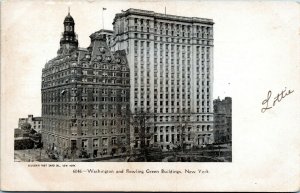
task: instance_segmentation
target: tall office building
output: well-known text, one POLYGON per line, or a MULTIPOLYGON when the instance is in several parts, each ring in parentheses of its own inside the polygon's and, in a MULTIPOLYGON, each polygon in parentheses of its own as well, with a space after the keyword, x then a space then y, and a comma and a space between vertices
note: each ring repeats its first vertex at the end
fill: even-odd
MULTIPOLYGON (((186 17, 156 13, 152 11, 148 11, 135 9, 129 9, 116 15, 113 22, 113 41, 111 41, 111 50, 117 50, 122 49, 126 51, 131 73, 130 76, 131 85, 130 94, 130 108, 133 113, 138 114, 142 112, 149 112, 155 114, 153 122, 146 131, 154 134, 147 139, 149 143, 160 145, 164 150, 172 149, 180 145, 183 139, 185 147, 200 146, 213 142, 213 105, 212 103, 213 93, 213 21, 209 19, 190 17, 186 17)), ((134 135, 131 137, 138 137, 134 135)))
POLYGON ((70 156, 74 157, 83 156, 92 156, 96 157, 105 154, 110 154, 123 153, 129 150, 130 134, 129 136, 129 121, 128 117, 129 107, 130 76, 125 51, 121 51, 111 52, 107 44, 106 35, 101 30, 90 35, 91 43, 88 48, 79 48, 77 38, 74 27, 75 23, 69 12, 64 21, 64 29, 60 43, 60 47, 55 58, 46 63, 42 71, 42 116, 43 120, 42 131, 42 137, 45 149, 51 151, 60 156, 70 156))

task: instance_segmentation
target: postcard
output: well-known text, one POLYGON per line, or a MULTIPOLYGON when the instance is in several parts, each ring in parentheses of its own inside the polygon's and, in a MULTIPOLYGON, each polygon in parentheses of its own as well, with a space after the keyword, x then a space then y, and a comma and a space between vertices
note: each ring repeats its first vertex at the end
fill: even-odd
POLYGON ((122 1, 70 0, 20 1, 1 1, 1 190, 10 191, 299 191, 300 187, 300 118, 300 11, 299 3, 294 1, 182 1, 134 0, 122 1))

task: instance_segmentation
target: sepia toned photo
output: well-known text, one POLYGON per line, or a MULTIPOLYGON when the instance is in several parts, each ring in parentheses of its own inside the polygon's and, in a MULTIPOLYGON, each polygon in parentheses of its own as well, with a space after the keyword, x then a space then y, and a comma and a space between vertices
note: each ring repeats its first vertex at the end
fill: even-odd
MULTIPOLYGON (((58 161, 95 162, 99 161, 120 162, 232 162, 231 138, 232 100, 228 95, 223 99, 213 98, 214 79, 219 78, 214 76, 214 19, 181 16, 168 13, 157 13, 153 11, 129 8, 116 14, 110 26, 113 30, 102 28, 90 35, 90 45, 86 47, 79 47, 79 39, 75 29, 86 27, 75 25, 76 21, 72 16, 69 6, 66 17, 61 19, 61 36, 57 37, 58 53, 48 53, 51 59, 41 66, 42 75, 41 80, 41 116, 34 117, 29 110, 28 117, 19 119, 18 128, 15 129, 15 161, 28 162, 39 161, 43 162, 58 161)), ((102 7, 102 19, 107 8, 102 7)))
POLYGON ((174 0, 46 0, 41 1, 25 0, 4 0, 0 2, 1 48, 1 98, 1 137, 0 191, 109 191, 224 192, 246 191, 259 192, 297 192, 300 188, 300 140, 299 136, 300 98, 300 33, 300 4, 296 1, 246 1, 174 0))

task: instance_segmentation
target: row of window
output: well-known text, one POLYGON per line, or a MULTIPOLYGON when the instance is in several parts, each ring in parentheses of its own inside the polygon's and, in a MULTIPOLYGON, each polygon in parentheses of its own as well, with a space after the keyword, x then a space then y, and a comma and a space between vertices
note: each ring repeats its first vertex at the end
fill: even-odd
MULTIPOLYGON (((65 67, 63 68, 52 68, 46 71, 44 71, 42 76, 45 81, 49 80, 53 80, 59 78, 59 77, 63 77, 70 74, 77 74, 81 71, 80 70, 72 68, 71 70, 69 67, 69 65, 65 64, 66 65, 61 65, 65 67)), ((81 64, 73 63, 72 67, 73 66, 82 66, 88 68, 94 67, 91 70, 93 74, 94 72, 94 69, 103 69, 107 70, 109 73, 114 71, 116 72, 123 71, 121 72, 128 71, 130 70, 127 67, 118 65, 111 65, 95 63, 93 65, 89 63, 83 63, 81 64)), ((87 74, 87 70, 83 70, 82 73, 83 74, 87 74)))
MULTIPOLYGON (((92 133, 87 130, 84 130, 84 128, 82 128, 83 130, 81 132, 81 136, 93 135, 95 136, 103 134, 103 135, 110 134, 125 134, 126 132, 126 128, 124 127, 120 127, 122 128, 117 129, 119 128, 110 128, 109 132, 108 129, 94 129, 92 133)), ((78 133, 76 131, 72 131, 71 135, 72 134, 74 136, 78 136, 78 133)))
MULTIPOLYGON (((43 105, 42 109, 42 113, 44 116, 49 115, 58 115, 71 116, 73 117, 78 116, 76 112, 76 109, 80 109, 84 111, 87 110, 87 105, 79 106, 81 105, 74 105, 63 107, 64 106, 48 105, 43 105)), ((102 112, 100 113, 112 112, 117 111, 122 114, 125 114, 127 109, 126 105, 120 105, 120 106, 117 110, 117 105, 110 105, 104 104, 106 105, 91 105, 89 109, 89 111, 92 110, 92 113, 97 113, 102 112)), ((80 116, 85 118, 87 115, 83 113, 83 114, 80 116)))
MULTIPOLYGON (((117 59, 118 61, 122 61, 122 64, 109 64, 109 65, 105 63, 85 62, 79 62, 81 63, 76 62, 77 55, 71 57, 69 56, 67 56, 63 58, 57 59, 51 63, 55 64, 55 65, 48 68, 43 69, 43 77, 54 74, 55 73, 60 72, 67 69, 70 69, 70 67, 75 67, 80 66, 86 68, 99 68, 103 69, 112 70, 127 71, 129 70, 127 66, 121 65, 125 62, 123 61, 125 60, 117 59)), ((97 56, 97 58, 99 57, 103 57, 101 56, 97 56)), ((71 69, 74 70, 76 69, 71 69)))
MULTIPOLYGON (((179 100, 183 103, 185 103, 185 99, 187 99, 188 103, 190 99, 191 101, 191 97, 190 96, 184 97, 186 96, 185 94, 179 95, 181 94, 177 94, 175 98, 175 94, 172 94, 170 95, 174 97, 166 98, 165 99, 166 105, 170 105, 169 104, 173 106, 175 105, 175 101, 170 101, 170 104, 168 100, 176 100, 177 98, 177 105, 179 105, 179 100)), ((142 93, 139 96, 138 93, 135 93, 135 103, 137 103, 138 99, 142 100, 140 101, 142 102, 146 96, 146 99, 150 100, 150 93, 142 93)), ((202 95, 198 94, 196 95, 197 105, 200 100, 201 99, 210 99, 210 95, 208 94, 206 94, 206 98, 204 93, 203 93, 202 95), (200 97, 201 95, 201 98, 200 97)), ((157 98, 157 95, 154 95, 154 104, 156 107, 157 101, 158 103, 157 99, 160 100, 160 104, 162 107, 164 99, 165 98, 157 98)), ((140 104, 143 106, 143 103, 140 104)), ((138 104, 134 104, 136 105, 138 104)))
MULTIPOLYGON (((161 93, 159 97, 157 93, 158 91, 157 86, 154 90, 153 98, 156 99, 163 99, 162 93, 169 92, 170 95, 172 99, 183 99, 188 98, 186 99, 191 99, 190 94, 190 87, 180 89, 179 87, 179 83, 176 85, 172 84, 173 87, 160 87, 160 89, 159 89, 161 93), (177 91, 177 95, 175 95, 175 90, 177 91)), ((144 85, 140 85, 140 90, 138 87, 135 87, 135 91, 134 96, 135 99, 140 98, 144 98, 144 94, 146 97, 146 98, 150 98, 151 93, 150 91, 150 87, 146 85, 144 88, 144 85), (143 89, 146 87, 148 89, 143 89)), ((196 99, 200 99, 200 89, 197 89, 197 95, 196 99)), ((208 96, 209 98, 209 93, 210 91, 208 87, 206 90, 207 98, 208 96)), ((205 91, 203 88, 202 91, 202 99, 204 99, 205 91)), ((204 81, 202 81, 202 86, 204 86, 204 81)), ((209 81, 207 81, 207 86, 209 86, 209 81)), ((167 93, 165 98, 169 98, 167 93)), ((196 85, 200 85, 198 81, 196 85)), ((187 85, 190 85, 188 82, 187 85)), ((186 84, 181 84, 184 85, 186 84)))
MULTIPOLYGON (((82 126, 81 129, 82 129, 80 133, 77 132, 79 131, 72 130, 71 133, 72 136, 86 136, 91 135, 95 136, 102 135, 119 134, 128 134, 129 132, 129 131, 128 127, 123 127, 117 128, 113 127, 113 128, 94 129, 93 131, 89 131, 86 127, 87 126, 82 126)), ((63 129, 58 127, 44 127, 44 131, 59 133, 69 134, 68 130, 63 129)))
MULTIPOLYGON (((176 47, 176 51, 185 53, 185 51, 190 52, 191 52, 192 49, 190 45, 186 46, 184 45, 180 45, 164 43, 154 43, 154 51, 157 51, 158 47, 159 48, 161 52, 163 49, 167 52, 172 51, 170 52, 174 52, 176 47)), ((142 51, 147 50, 145 51, 150 52, 151 41, 141 41, 135 40, 134 43, 134 47, 136 54, 138 49, 142 51)), ((200 46, 196 46, 196 50, 199 54, 201 48, 201 53, 205 53, 205 49, 208 54, 211 48, 209 47, 200 46)))
MULTIPOLYGON (((123 146, 128 144, 127 138, 124 136, 119 137, 115 136, 110 137, 96 138, 92 139, 91 144, 93 148, 98 148, 101 142, 102 147, 108 147, 110 145, 123 145, 123 146)), ((49 134, 49 135, 44 136, 46 137, 46 139, 45 141, 52 145, 52 143, 58 142, 57 143, 58 145, 64 147, 66 147, 68 142, 68 140, 60 137, 55 137, 49 134)), ((84 149, 89 147, 89 140, 87 139, 82 139, 81 142, 81 147, 84 151, 84 149)), ((76 140, 71 140, 71 145, 76 147, 76 140)), ((105 154, 107 153, 107 149, 105 148, 103 150, 103 154, 105 154)))
MULTIPOLYGON (((191 102, 189 101, 185 102, 187 101, 176 102, 176 106, 171 100, 171 103, 168 102, 170 101, 165 101, 165 106, 161 100, 159 105, 155 100, 154 104, 154 108, 157 109, 160 107, 160 111, 163 112, 165 110, 167 114, 169 112, 169 108, 171 105, 171 112, 175 112, 174 111, 176 108, 176 107, 191 107, 191 102)), ((150 104, 150 100, 145 101, 145 104, 143 100, 139 101, 141 102, 135 101, 135 106, 139 106, 144 107, 144 106, 148 107, 152 106, 150 104)), ((200 106, 200 101, 197 101, 197 106, 198 108, 203 107, 203 111, 201 112, 204 112, 204 108, 209 106, 209 104, 211 103, 207 102, 207 106, 204 105, 200 106)), ((179 112, 179 108, 177 108, 177 111, 178 112, 179 112)), ((207 108, 208 113, 209 112, 209 108, 207 108)))
POLYGON ((124 101, 124 102, 128 101, 127 96, 129 91, 123 90, 122 91, 117 93, 117 90, 113 90, 109 93, 107 89, 100 90, 102 89, 93 90, 89 95, 85 92, 82 93, 81 97, 77 96, 77 90, 71 90, 71 93, 68 93, 69 89, 64 89, 66 90, 60 90, 47 92, 43 92, 42 95, 42 101, 43 103, 52 102, 67 102, 72 101, 70 102, 77 101, 88 101, 88 98, 90 98, 89 102, 90 101, 124 101), (100 91, 102 92, 100 94, 99 90, 100 91))
MULTIPOLYGON (((108 78, 101 78, 103 79, 97 78, 87 78, 85 77, 81 79, 80 78, 81 82, 87 83, 86 82, 100 83, 105 84, 118 84, 129 85, 131 81, 122 79, 108 78)), ((44 83, 42 84, 42 88, 51 87, 60 85, 64 85, 70 82, 76 82, 75 78, 70 79, 72 80, 66 79, 61 79, 57 81, 50 82, 44 83)))
MULTIPOLYGON (((191 107, 192 106, 186 107, 188 106, 185 106, 186 108, 156 108, 155 106, 153 112, 156 113, 178 113, 183 112, 187 109, 190 109, 191 107)), ((144 111, 145 112, 151 112, 151 110, 150 106, 146 106, 148 107, 141 107, 137 108, 137 107, 134 108, 134 112, 144 111)), ((199 108, 201 107, 197 108, 196 109, 195 113, 211 113, 210 108, 199 108)))
MULTIPOLYGON (((180 123, 179 125, 175 126, 155 126, 154 129, 154 133, 157 133, 159 131, 161 133, 175 132, 177 131, 178 133, 183 132, 188 132, 192 131, 192 126, 188 126, 187 127, 188 123, 184 121, 189 121, 189 119, 183 119, 182 117, 178 118, 178 116, 176 121, 177 121, 180 123), (183 121, 181 122, 179 122, 179 121, 183 121)), ((199 128, 202 131, 210 131, 212 129, 211 125, 196 125, 195 128, 197 132, 199 128)), ((207 117, 207 121, 211 120, 209 118, 210 116, 202 116, 203 122, 205 118, 206 117, 207 117)), ((174 116, 171 117, 174 119, 174 116)), ((188 116, 187 118, 189 118, 188 116)))
MULTIPOLYGON (((60 111, 64 109, 74 109, 72 110, 80 109, 84 110, 88 109, 88 105, 83 105, 79 104, 75 105, 68 105, 64 107, 62 106, 64 105, 48 105, 44 104, 42 109, 48 110, 52 110, 58 112, 56 111, 60 111)), ((91 109, 107 109, 112 110, 117 109, 117 106, 119 106, 119 108, 123 110, 126 109, 126 105, 122 105, 110 104, 112 105, 104 104, 90 104, 89 106, 93 108, 91 109)))
MULTIPOLYGON (((193 28, 197 30, 205 31, 209 33, 212 31, 212 27, 201 25, 193 25, 171 22, 170 21, 166 22, 162 22, 154 20, 138 18, 134 18, 134 25, 139 25, 150 26, 150 23, 154 25, 155 28, 165 29, 176 30, 181 30, 185 31, 185 30, 189 31, 193 28)), ((127 22, 128 24, 128 21, 127 22)))
POLYGON ((118 77, 116 76, 123 77, 129 77, 129 73, 127 72, 123 72, 123 73, 115 71, 91 71, 83 70, 82 73, 82 75, 96 75, 104 77, 118 77))
MULTIPOLYGON (((163 42, 168 43, 175 43, 179 44, 188 45, 192 44, 212 46, 213 44, 213 40, 202 39, 197 39, 187 38, 187 36, 185 36, 186 38, 177 37, 171 36, 154 36, 154 40, 150 34, 147 34, 133 33, 133 37, 131 38, 146 40, 151 40, 163 42)), ((199 38, 203 37, 204 38, 210 38, 212 39, 212 36, 206 36, 204 33, 204 35, 200 37, 198 34, 199 38)), ((179 34, 176 35, 179 36, 179 34)))
POLYGON ((206 31, 198 31, 194 32, 190 31, 183 31, 177 30, 163 29, 146 27, 142 27, 135 25, 137 26, 133 26, 130 28, 130 32, 148 33, 152 33, 154 28, 154 34, 156 34, 168 36, 180 36, 189 38, 194 37, 201 38, 205 38, 210 37, 208 38, 213 38, 213 34, 206 31))
MULTIPOLYGON (((111 137, 111 139, 110 144, 113 145, 125 145, 127 144, 126 139, 126 137, 121 137, 121 140, 118 144, 117 137, 111 137)), ((82 139, 82 148, 88 148, 88 140, 86 139, 82 139)), ((109 144, 108 138, 102 138, 102 146, 108 146, 109 144)), ((93 139, 93 147, 98 147, 99 143, 99 139, 93 139)))

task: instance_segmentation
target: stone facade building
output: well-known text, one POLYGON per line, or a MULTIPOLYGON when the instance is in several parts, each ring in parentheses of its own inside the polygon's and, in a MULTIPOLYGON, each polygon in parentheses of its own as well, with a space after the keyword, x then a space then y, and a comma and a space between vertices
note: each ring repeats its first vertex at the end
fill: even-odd
POLYGON ((75 22, 69 12, 64 21, 64 30, 60 42, 60 46, 56 57, 46 63, 42 71, 42 116, 43 120, 42 133, 42 138, 45 149, 55 152, 59 156, 89 156, 97 157, 104 154, 114 154, 123 153, 129 150, 130 135, 128 116, 129 108, 130 80, 130 74, 125 52, 121 50, 111 52, 107 44, 106 35, 99 31, 95 32, 90 36, 91 40, 91 45, 87 48, 79 48, 77 36, 75 33, 75 22))
POLYGON ((232 140, 232 101, 231 97, 224 97, 226 98, 222 100, 218 99, 214 100, 214 139, 216 143, 230 143, 232 140))
POLYGON ((36 132, 40 133, 42 128, 42 117, 35 117, 32 115, 28 115, 28 117, 26 118, 19 118, 18 127, 18 129, 22 129, 21 128, 24 123, 29 123, 31 125, 31 129, 35 130, 36 132))
MULTIPOLYGON (((117 50, 121 49, 126 51, 127 57, 131 72, 130 77, 130 109, 135 114, 147 112, 154 115, 152 123, 148 125, 146 131, 154 135, 147 139, 148 143, 160 146, 164 150, 166 150, 178 147, 184 140, 184 146, 187 148, 213 143, 213 41, 213 21, 209 19, 190 17, 186 17, 156 13, 152 11, 148 11, 135 9, 129 9, 116 15, 113 22, 114 29, 112 33, 111 50, 117 50)), ((138 138, 133 133, 131 138, 138 138)))

